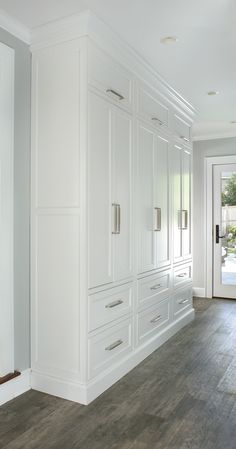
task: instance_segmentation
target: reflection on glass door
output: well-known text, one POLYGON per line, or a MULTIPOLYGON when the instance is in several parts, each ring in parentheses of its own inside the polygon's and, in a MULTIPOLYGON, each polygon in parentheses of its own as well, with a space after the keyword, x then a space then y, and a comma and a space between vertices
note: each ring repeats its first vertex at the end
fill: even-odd
POLYGON ((228 165, 218 165, 214 167, 213 187, 214 195, 213 208, 214 206, 214 281, 213 292, 214 296, 232 298, 236 298, 236 164, 230 164, 228 165))

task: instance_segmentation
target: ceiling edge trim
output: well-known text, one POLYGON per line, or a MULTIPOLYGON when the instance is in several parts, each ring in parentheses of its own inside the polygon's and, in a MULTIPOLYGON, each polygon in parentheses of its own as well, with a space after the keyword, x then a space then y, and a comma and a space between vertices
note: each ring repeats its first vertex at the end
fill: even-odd
POLYGON ((193 136, 192 139, 193 142, 208 140, 212 140, 228 138, 232 138, 236 137, 236 131, 234 132, 229 132, 231 133, 224 132, 204 134, 201 135, 201 134, 193 136))
POLYGON ((15 37, 20 40, 29 45, 30 45, 31 39, 31 34, 29 29, 20 22, 11 16, 6 13, 5 11, 1 10, 0 11, 0 28, 1 28, 8 32, 15 37))

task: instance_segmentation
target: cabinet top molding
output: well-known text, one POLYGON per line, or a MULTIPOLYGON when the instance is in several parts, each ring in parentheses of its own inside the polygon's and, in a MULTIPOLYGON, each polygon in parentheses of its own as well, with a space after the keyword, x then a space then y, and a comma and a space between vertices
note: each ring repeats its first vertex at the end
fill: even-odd
POLYGON ((88 37, 93 40, 108 53, 114 56, 134 73, 133 74, 153 86, 173 103, 187 114, 188 118, 193 121, 196 114, 195 108, 173 89, 149 63, 137 52, 132 48, 123 40, 106 24, 100 19, 88 10, 79 14, 74 15, 55 21, 48 23, 36 28, 31 31, 31 49, 32 53, 42 48, 80 38, 84 37, 88 37))

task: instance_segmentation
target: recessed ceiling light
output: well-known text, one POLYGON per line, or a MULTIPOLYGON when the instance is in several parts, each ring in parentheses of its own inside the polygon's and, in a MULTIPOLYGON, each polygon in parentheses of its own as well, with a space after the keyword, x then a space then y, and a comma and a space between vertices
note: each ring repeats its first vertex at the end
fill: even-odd
POLYGON ((207 92, 208 96, 214 96, 219 94, 219 91, 211 91, 207 92))
POLYGON ((175 36, 168 36, 161 38, 160 41, 162 44, 169 44, 178 42, 179 39, 175 36))

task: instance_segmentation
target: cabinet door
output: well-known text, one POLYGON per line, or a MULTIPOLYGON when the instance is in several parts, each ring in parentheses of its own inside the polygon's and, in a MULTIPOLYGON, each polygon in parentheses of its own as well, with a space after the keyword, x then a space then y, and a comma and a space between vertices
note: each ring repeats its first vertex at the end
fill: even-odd
POLYGON ((146 126, 139 122, 138 127, 138 141, 137 164, 137 186, 136 191, 137 227, 138 261, 138 271, 141 273, 155 269, 156 265, 154 227, 154 163, 155 141, 154 132, 146 126))
POLYGON ((154 194, 154 212, 158 215, 156 218, 157 230, 154 235, 155 236, 156 258, 156 264, 157 268, 170 264, 170 214, 169 203, 170 197, 169 192, 170 188, 169 181, 169 143, 167 139, 159 135, 157 135, 155 151, 155 156, 154 187, 155 185, 154 194))
POLYGON ((114 253, 114 274, 115 280, 121 280, 132 276, 132 264, 133 266, 132 253, 133 248, 132 241, 133 237, 132 222, 132 118, 126 113, 114 107, 112 136, 113 170, 112 168, 113 188, 112 203, 118 205, 119 209, 118 223, 119 227, 118 232, 113 234, 114 253))
POLYGON ((111 210, 112 198, 111 176, 112 164, 112 145, 111 141, 112 125, 112 108, 110 104, 93 93, 89 93, 89 104, 88 153, 88 213, 89 235, 88 243, 89 247, 89 288, 109 283, 113 281, 113 260, 111 210))
POLYGON ((182 208, 185 215, 186 213, 186 221, 182 227, 182 256, 186 259, 191 257, 191 154, 189 150, 185 149, 182 153, 182 208))
POLYGON ((172 186, 173 196, 172 194, 173 202, 173 254, 174 262, 182 261, 182 240, 181 221, 182 199, 182 148, 175 144, 172 150, 172 186))

